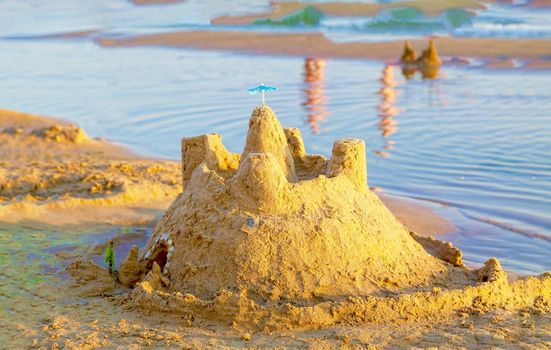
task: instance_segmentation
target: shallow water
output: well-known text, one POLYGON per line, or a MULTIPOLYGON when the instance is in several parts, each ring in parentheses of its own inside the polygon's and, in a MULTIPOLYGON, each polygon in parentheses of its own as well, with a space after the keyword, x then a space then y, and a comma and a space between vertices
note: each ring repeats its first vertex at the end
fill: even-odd
MULTIPOLYGON (((492 255, 498 257, 506 268, 523 273, 537 273, 551 269, 551 217, 551 79, 551 71, 485 70, 474 66, 444 66, 438 79, 429 81, 417 77, 407 82, 395 67, 392 86, 381 82, 384 66, 381 62, 352 60, 306 61, 300 58, 270 57, 159 48, 102 48, 87 39, 47 40, 13 38, 77 30, 98 29, 111 33, 145 32, 178 26, 206 25, 208 19, 227 10, 205 6, 195 2, 175 6, 138 8, 126 2, 101 1, 92 11, 88 2, 74 2, 69 9, 59 3, 51 16, 38 16, 41 11, 28 9, 33 4, 44 12, 43 4, 35 2, 0 3, 0 21, 14 24, 1 27, 0 32, 3 53, 0 57, 0 107, 67 119, 79 123, 89 134, 123 143, 142 154, 179 160, 180 137, 213 132, 221 132, 225 144, 232 151, 241 152, 251 110, 259 102, 258 97, 248 95, 246 89, 262 80, 281 89, 266 98, 284 126, 299 126, 309 152, 330 155, 332 143, 340 137, 360 137, 367 142, 369 184, 395 194, 424 201, 455 223, 459 232, 444 236, 464 250, 468 263, 479 264, 492 255), (25 12, 26 17, 16 23, 9 18, 25 12), (185 17, 178 11, 189 10, 185 17), (74 19, 80 13, 83 20, 74 19)), ((267 5, 259 3, 253 12, 261 11, 267 5)), ((249 8, 243 0, 239 12, 249 8)))
POLYGON ((0 272, 0 309, 2 313, 0 332, 0 339, 6 344, 5 332, 16 329, 22 334, 23 326, 38 328, 44 325, 44 320, 55 313, 64 314, 63 307, 76 304, 87 305, 91 299, 74 296, 69 298, 65 293, 58 293, 57 289, 64 291, 68 288, 67 281, 69 276, 64 270, 70 260, 91 256, 97 262, 105 267, 102 254, 108 241, 113 238, 118 242, 116 246, 117 266, 123 259, 133 243, 143 247, 151 232, 150 228, 137 227, 133 228, 116 228, 101 232, 88 231, 84 232, 65 230, 63 232, 33 228, 30 224, 17 227, 0 225, 0 263, 3 268, 0 272))

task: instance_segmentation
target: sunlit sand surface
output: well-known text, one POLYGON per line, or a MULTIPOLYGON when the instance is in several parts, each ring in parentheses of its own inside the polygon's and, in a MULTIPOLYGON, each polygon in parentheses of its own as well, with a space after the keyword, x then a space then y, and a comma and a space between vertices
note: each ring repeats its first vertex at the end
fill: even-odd
POLYGON ((389 2, 302 2, 166 0, 98 0, 94 1, 0 2, 1 81, 0 110, 0 263, 1 344, 10 348, 295 348, 324 349, 347 348, 549 348, 551 339, 551 265, 548 257, 551 246, 550 116, 551 14, 548 1, 504 2, 465 0, 389 2), (280 89, 266 96, 269 105, 250 113, 258 100, 245 91, 263 81, 280 89), (117 275, 109 275, 103 255, 110 241, 114 241, 117 275))

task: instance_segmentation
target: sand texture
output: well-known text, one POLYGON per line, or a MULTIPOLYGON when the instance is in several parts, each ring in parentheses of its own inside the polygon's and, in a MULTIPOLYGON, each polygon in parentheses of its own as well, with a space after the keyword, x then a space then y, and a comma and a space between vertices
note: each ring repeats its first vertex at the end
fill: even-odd
POLYGON ((123 148, 106 142, 90 139, 81 128, 64 122, 22 113, 0 110, 0 221, 14 223, 27 220, 57 225, 78 224, 84 221, 108 223, 128 223, 133 220, 141 221, 154 219, 154 215, 143 215, 149 210, 154 212, 166 207, 167 202, 181 190, 179 178, 180 173, 178 165, 174 162, 150 160, 135 156, 123 148))
POLYGON ((410 233, 368 188, 363 140, 345 139, 336 141, 330 159, 306 153, 297 129, 283 129, 269 107, 263 106, 255 109, 250 120, 246 144, 236 169, 226 165, 220 175, 216 170, 223 160, 237 157, 220 146, 218 135, 204 135, 217 141, 197 143, 198 137, 183 139, 183 164, 203 158, 193 171, 182 192, 158 223, 147 246, 137 255, 135 247, 121 269, 128 263, 131 279, 136 280, 138 265, 143 275, 130 294, 120 299, 123 305, 140 313, 174 316, 231 326, 243 332, 305 330, 347 325, 411 322, 444 319, 460 314, 531 308, 549 312, 551 293, 551 275, 547 274, 510 283, 496 258, 489 259, 482 268, 473 270, 463 266, 461 251, 448 243, 410 233), (189 151, 188 143, 193 143, 194 152, 189 151))

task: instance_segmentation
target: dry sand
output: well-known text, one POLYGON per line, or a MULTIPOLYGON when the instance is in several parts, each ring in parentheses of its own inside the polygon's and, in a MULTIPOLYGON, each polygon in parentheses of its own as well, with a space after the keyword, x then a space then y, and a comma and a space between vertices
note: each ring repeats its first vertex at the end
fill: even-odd
POLYGON ((124 224, 149 222, 180 192, 179 167, 175 162, 154 160, 138 157, 122 147, 107 142, 90 139, 82 129, 64 122, 29 114, 0 110, 0 221, 6 223, 31 222, 35 224, 62 225, 124 224))
POLYGON ((475 10, 485 8, 483 1, 471 0, 442 0, 438 1, 428 0, 411 0, 380 4, 373 3, 335 2, 313 3, 289 2, 283 2, 275 1, 271 3, 273 8, 271 12, 256 14, 236 16, 227 15, 214 18, 210 23, 224 25, 240 25, 253 24, 256 20, 268 18, 276 20, 301 10, 307 6, 312 6, 326 15, 334 16, 347 17, 351 16, 358 17, 369 17, 374 16, 381 11, 386 9, 406 7, 415 8, 430 16, 434 16, 440 14, 448 9, 461 8, 468 10, 475 10))
MULTIPOLYGON (((259 54, 282 55, 291 55, 305 57, 334 58, 348 58, 396 60, 401 56, 404 45, 403 41, 381 42, 334 43, 320 33, 288 34, 279 33, 275 34, 234 31, 228 32, 200 31, 189 31, 146 35, 120 39, 104 38, 97 39, 101 45, 109 47, 160 46, 190 48, 210 50, 226 50, 259 54)), ((548 61, 551 54, 551 39, 503 39, 481 38, 437 38, 436 43, 440 55, 458 57, 474 57, 488 59, 509 57, 529 60, 548 61)), ((413 47, 418 53, 425 49, 427 44, 427 40, 418 39, 410 41, 413 47)))

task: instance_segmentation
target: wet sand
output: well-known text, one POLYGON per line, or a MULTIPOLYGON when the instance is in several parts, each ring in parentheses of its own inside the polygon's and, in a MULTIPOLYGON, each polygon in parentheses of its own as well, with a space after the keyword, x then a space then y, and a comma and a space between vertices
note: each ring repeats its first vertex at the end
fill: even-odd
MULTIPOLYGON (((325 58, 377 59, 382 60, 395 60, 401 55, 403 48, 403 41, 360 43, 335 43, 330 40, 320 33, 290 34, 275 34, 243 32, 188 31, 146 35, 119 39, 107 38, 101 38, 96 41, 101 45, 107 47, 155 46, 189 48, 207 50, 224 50, 259 54, 284 55, 325 58)), ((507 57, 541 61, 547 61, 551 53, 551 39, 502 39, 480 38, 437 38, 436 42, 440 55, 458 57, 473 57, 486 59, 507 57)), ((413 48, 419 52, 427 46, 427 40, 417 39, 411 41, 413 48)), ((545 66, 540 63, 539 67, 545 66)))
POLYGON ((378 193, 379 197, 392 213, 397 217, 399 221, 411 231, 417 232, 426 235, 430 235, 434 236, 443 233, 456 231, 457 229, 453 223, 440 216, 434 215, 434 212, 429 208, 418 204, 411 200, 395 197, 384 193, 378 193), (418 218, 430 218, 430 220, 420 219, 418 218))

